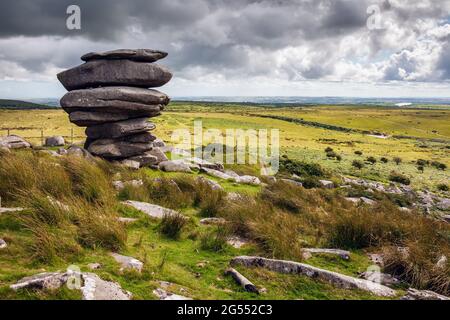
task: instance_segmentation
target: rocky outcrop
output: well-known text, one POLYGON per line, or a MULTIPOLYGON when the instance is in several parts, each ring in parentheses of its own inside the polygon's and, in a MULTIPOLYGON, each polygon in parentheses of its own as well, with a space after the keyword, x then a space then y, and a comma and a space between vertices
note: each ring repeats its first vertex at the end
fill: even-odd
POLYGON ((0 145, 9 149, 18 149, 31 148, 31 144, 24 139, 19 136, 15 135, 7 135, 9 136, 0 137, 0 145))
POLYGON ((61 106, 69 115, 70 121, 80 126, 87 126, 85 149, 94 155, 112 161, 118 161, 133 169, 143 166, 150 166, 166 160, 159 150, 155 151, 156 155, 151 152, 156 137, 148 132, 155 129, 155 125, 147 121, 147 118, 158 116, 170 100, 168 96, 161 92, 150 88, 162 86, 170 80, 172 75, 165 67, 152 63, 165 57, 167 53, 155 50, 145 49, 122 49, 100 53, 94 52, 82 56, 83 64, 58 74, 58 78, 65 88, 70 91, 60 101, 61 106))
POLYGON ((376 295, 389 297, 390 296, 395 296, 395 291, 387 287, 377 283, 362 279, 360 279, 334 272, 322 269, 298 262, 290 261, 269 259, 260 257, 244 256, 240 256, 231 260, 231 265, 242 265, 248 267, 261 267, 275 272, 306 275, 306 276, 328 282, 338 287, 346 289, 359 289, 370 292, 376 295))

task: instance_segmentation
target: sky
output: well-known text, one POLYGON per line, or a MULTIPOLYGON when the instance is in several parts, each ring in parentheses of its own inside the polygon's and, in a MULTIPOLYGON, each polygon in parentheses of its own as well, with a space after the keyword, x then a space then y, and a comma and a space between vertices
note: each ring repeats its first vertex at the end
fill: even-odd
POLYGON ((129 48, 147 48, 169 52, 168 58, 157 62, 168 67, 174 74, 172 81, 160 89, 172 97, 183 96, 340 96, 375 97, 450 97, 450 0, 170 0, 31 0, 0 0, 0 98, 24 99, 37 98, 58 98, 66 92, 56 79, 56 73, 83 63, 79 58, 87 52, 129 48), (81 30, 69 30, 66 25, 68 5, 78 5, 81 12, 81 30))

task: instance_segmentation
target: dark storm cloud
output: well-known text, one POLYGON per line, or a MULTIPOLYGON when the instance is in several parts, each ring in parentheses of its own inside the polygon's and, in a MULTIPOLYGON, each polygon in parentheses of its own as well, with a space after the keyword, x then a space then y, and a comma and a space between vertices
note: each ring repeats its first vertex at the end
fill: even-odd
MULTIPOLYGON (((426 6, 419 6, 420 0, 411 0, 411 5, 397 5, 404 0, 387 1, 372 0, 154 0, 0 0, 0 40, 22 37, 56 37, 62 40, 48 43, 53 51, 49 53, 33 54, 33 48, 25 46, 11 49, 0 48, 0 60, 16 63, 27 70, 34 72, 40 72, 46 69, 50 63, 59 68, 66 68, 79 62, 79 56, 87 50, 111 49, 127 46, 147 47, 167 50, 171 53, 165 62, 179 75, 184 75, 194 68, 202 68, 205 73, 212 72, 234 77, 262 74, 284 72, 289 78, 320 79, 334 73, 338 59, 354 59, 338 52, 346 49, 338 46, 343 37, 366 32, 367 7, 375 2, 379 4, 384 13, 390 14, 396 23, 409 33, 418 37, 422 31, 415 26, 420 19, 438 19, 448 16, 447 8, 435 1, 426 6), (69 32, 66 27, 66 8, 72 4, 80 5, 82 18, 82 30, 69 32), (277 67, 272 55, 281 50, 293 47, 304 47, 307 55, 295 57, 277 67), (72 39, 81 45, 77 46, 60 45, 66 39, 72 39), (309 64, 303 65, 301 60, 310 60, 309 64)), ((369 48, 368 56, 374 55, 389 45, 390 30, 379 30, 365 35, 361 41, 366 41, 369 48)), ((385 72, 385 79, 398 79, 398 65, 392 64, 385 72)), ((439 66, 442 75, 448 79, 448 59, 443 53, 439 66)), ((407 70, 415 71, 415 66, 405 59, 401 61, 407 70)))

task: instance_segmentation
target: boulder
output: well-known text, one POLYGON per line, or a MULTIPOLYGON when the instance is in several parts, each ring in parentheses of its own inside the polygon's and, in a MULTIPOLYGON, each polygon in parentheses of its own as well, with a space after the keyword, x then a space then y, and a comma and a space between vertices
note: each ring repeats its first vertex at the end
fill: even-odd
POLYGON ((168 160, 159 163, 159 169, 168 172, 183 172, 190 173, 192 172, 189 165, 187 164, 182 160, 168 160))
POLYGON ((310 265, 292 261, 269 259, 260 257, 244 256, 233 258, 230 263, 232 266, 237 265, 242 265, 248 267, 261 267, 269 270, 286 274, 301 274, 316 279, 328 282, 338 287, 346 289, 358 289, 367 291, 380 296, 389 297, 395 296, 395 291, 381 284, 366 280, 360 279, 315 267, 310 265))
POLYGON ((146 155, 150 155, 156 157, 156 163, 165 162, 163 161, 168 161, 168 159, 166 155, 164 153, 159 147, 155 147, 154 144, 154 140, 153 143, 153 148, 145 153, 146 155))
POLYGON ((121 60, 92 60, 71 69, 62 72, 57 75, 58 79, 68 91, 80 89, 113 86, 130 86, 146 88, 153 87, 158 87, 163 85, 170 81, 172 75, 170 71, 164 67, 153 63, 132 61, 119 59, 121 60))
POLYGON ((68 278, 68 273, 52 272, 45 272, 41 273, 35 275, 23 278, 16 283, 10 286, 11 289, 15 291, 22 289, 50 290, 54 290, 58 289, 66 283, 68 278))
POLYGON ((51 137, 47 137, 45 140, 45 146, 48 147, 63 146, 65 145, 65 141, 63 137, 61 136, 55 136, 51 137))
POLYGON ((164 217, 166 215, 180 215, 177 211, 159 206, 157 205, 144 202, 135 201, 131 200, 128 200, 121 203, 132 207, 140 211, 153 218, 157 218, 160 219, 164 217))
POLYGON ((121 190, 125 188, 125 186, 127 186, 138 187, 143 185, 143 181, 140 179, 136 180, 132 180, 124 182, 120 181, 113 181, 113 183, 112 183, 115 189, 120 191, 121 190))
POLYGON ((140 114, 139 112, 135 114, 131 113, 121 112, 123 113, 113 113, 93 111, 74 111, 69 114, 69 121, 79 126, 90 126, 113 122, 126 120, 139 117, 146 116, 152 116, 156 115, 159 111, 151 112, 148 114, 140 114))
POLYGON ((140 261, 134 258, 114 253, 109 254, 113 257, 115 261, 119 263, 121 267, 120 271, 127 270, 134 270, 138 272, 141 272, 143 268, 143 262, 140 261))
POLYGON ((119 138, 135 134, 141 133, 155 129, 155 125, 147 121, 147 118, 137 118, 128 120, 109 123, 91 126, 86 129, 86 134, 90 139, 111 138, 119 138))
POLYGON ((7 243, 2 239, 0 237, 0 249, 3 249, 7 247, 7 243))
POLYGON ((401 300, 450 300, 450 298, 436 293, 432 291, 426 290, 419 290, 411 288, 409 288, 406 295, 401 298, 401 300))
POLYGON ((100 139, 92 141, 88 146, 88 151, 95 155, 99 156, 103 158, 112 159, 120 159, 132 157, 146 152, 152 149, 152 141, 154 140, 154 136, 149 133, 142 133, 134 135, 121 138, 113 139, 100 139))
POLYGON ((327 189, 333 189, 335 186, 333 182, 328 180, 319 180, 319 181, 322 186, 323 187, 327 189))
POLYGON ((152 292, 161 300, 192 300, 192 299, 187 297, 171 293, 166 291, 166 290, 159 288, 157 289, 156 289, 152 292))
POLYGON ((129 169, 136 170, 140 169, 140 163, 138 161, 134 161, 129 159, 126 159, 119 161, 119 164, 129 169))
POLYGON ((99 60, 103 59, 104 60, 125 59, 134 61, 145 62, 154 62, 161 59, 165 58, 168 54, 162 51, 147 49, 119 49, 117 50, 109 51, 98 53, 100 52, 91 52, 84 55, 80 59, 84 61, 99 60))
POLYGON ((377 283, 388 286, 393 286, 399 284, 400 281, 396 278, 390 275, 391 274, 381 273, 382 272, 371 270, 373 271, 367 271, 360 274, 359 276, 364 279, 377 283))
POLYGON ((132 157, 128 158, 128 160, 138 162, 141 168, 142 167, 146 167, 150 166, 155 165, 158 163, 158 160, 156 156, 150 155, 147 151, 146 153, 132 157))
POLYGON ((210 179, 208 179, 202 176, 198 176, 197 181, 201 183, 204 183, 210 186, 212 190, 224 190, 222 186, 217 182, 210 179))
POLYGON ((32 145, 21 137, 16 135, 10 135, 8 136, 0 137, 0 145, 9 149, 17 149, 30 148, 31 146, 32 145))
POLYGON ((234 178, 234 179, 237 183, 253 185, 260 185, 261 183, 260 179, 257 177, 246 175, 242 176, 239 176, 234 178))
POLYGON ((91 159, 93 158, 91 154, 85 149, 81 147, 75 145, 71 145, 67 150, 67 155, 70 156, 85 157, 83 158, 91 159))
MULTIPOLYGON (((94 112, 112 114, 127 114, 129 118, 140 116, 151 116, 158 115, 160 112, 169 101, 168 96, 156 90, 130 87, 101 87, 90 89, 76 90, 66 93, 61 100, 61 106, 66 112, 71 113, 76 111, 87 112, 94 112)), ((92 117, 100 118, 105 116, 104 114, 94 114, 92 117)))
POLYGON ((123 290, 119 284, 114 282, 108 281, 103 280, 95 274, 91 273, 81 273, 84 283, 82 287, 81 286, 82 298, 84 300, 131 300, 132 296, 130 292, 123 290))

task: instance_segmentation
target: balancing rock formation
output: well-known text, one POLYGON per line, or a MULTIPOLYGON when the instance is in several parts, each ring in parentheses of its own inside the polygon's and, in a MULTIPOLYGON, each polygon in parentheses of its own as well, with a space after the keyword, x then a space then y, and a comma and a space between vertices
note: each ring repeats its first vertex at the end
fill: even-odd
POLYGON ((147 118, 158 116, 170 100, 168 96, 161 92, 150 88, 162 86, 171 80, 172 76, 170 71, 154 62, 167 56, 165 52, 146 49, 125 49, 98 53, 89 53, 82 56, 84 64, 57 74, 58 79, 69 92, 64 95, 60 102, 61 106, 69 115, 70 121, 79 126, 87 127, 85 148, 94 155, 113 161, 131 160, 139 162, 141 166, 156 164, 159 160, 149 152, 153 149, 153 143, 157 138, 148 131, 155 129, 155 125, 147 121, 147 118))

